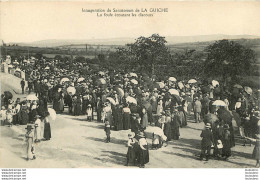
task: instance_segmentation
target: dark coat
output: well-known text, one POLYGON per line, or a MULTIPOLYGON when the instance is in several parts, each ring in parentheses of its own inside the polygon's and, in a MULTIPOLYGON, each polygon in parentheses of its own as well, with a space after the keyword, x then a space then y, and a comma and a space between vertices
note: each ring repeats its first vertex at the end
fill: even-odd
POLYGON ((202 149, 206 149, 208 147, 212 145, 213 141, 213 135, 210 129, 204 129, 206 130, 202 130, 202 132, 200 136, 201 137, 202 137, 201 145, 202 149))

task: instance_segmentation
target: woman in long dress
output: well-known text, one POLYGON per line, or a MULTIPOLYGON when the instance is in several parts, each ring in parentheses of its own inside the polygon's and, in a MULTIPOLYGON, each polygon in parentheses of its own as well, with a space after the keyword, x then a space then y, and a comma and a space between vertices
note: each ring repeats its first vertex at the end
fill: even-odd
POLYGON ((132 134, 128 134, 128 138, 129 138, 127 146, 128 146, 127 156, 127 160, 126 165, 127 167, 130 163, 130 165, 135 165, 136 163, 136 157, 135 146, 137 145, 137 141, 134 137, 134 133, 130 133, 132 134))
POLYGON ((139 164, 140 166, 138 167, 143 168, 145 167, 145 163, 146 165, 149 161, 149 155, 148 144, 143 132, 140 132, 139 135, 140 139, 139 140, 139 164))
POLYGON ((148 118, 147 111, 145 107, 143 107, 142 110, 142 127, 144 128, 148 127, 148 118))
POLYGON ((50 140, 51 136, 51 129, 48 117, 45 117, 44 120, 44 125, 45 123, 44 128, 44 139, 46 140, 50 140))
POLYGON ((122 113, 123 111, 123 126, 124 130, 127 130, 131 128, 130 123, 131 125, 130 121, 130 117, 131 111, 128 105, 127 105, 123 108, 122 113))

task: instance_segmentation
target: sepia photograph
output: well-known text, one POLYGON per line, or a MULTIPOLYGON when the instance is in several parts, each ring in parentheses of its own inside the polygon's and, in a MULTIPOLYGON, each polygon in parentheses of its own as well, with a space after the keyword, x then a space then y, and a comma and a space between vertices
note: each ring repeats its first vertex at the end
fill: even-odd
POLYGON ((101 1, 97 2, 47 1, 0 1, 0 53, 1 65, 0 80, 1 84, 0 139, 0 168, 259 168, 260 146, 260 1, 222 2, 147 1, 135 2, 121 1, 117 2, 101 1))

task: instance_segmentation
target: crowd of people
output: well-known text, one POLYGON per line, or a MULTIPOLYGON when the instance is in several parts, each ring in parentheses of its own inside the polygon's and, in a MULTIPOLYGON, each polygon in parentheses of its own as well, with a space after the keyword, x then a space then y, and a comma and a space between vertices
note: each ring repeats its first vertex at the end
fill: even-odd
MULTIPOLYGON (((1 123, 5 122, 9 126, 16 124, 26 125, 32 123, 36 129, 43 125, 41 132, 45 132, 45 127, 47 127, 46 134, 47 137, 36 134, 36 142, 42 138, 50 139, 50 127, 46 119, 48 115, 48 104, 52 104, 52 108, 58 113, 64 113, 75 116, 84 115, 86 121, 90 121, 97 120, 97 122, 103 123, 107 138, 106 142, 109 143, 110 139, 111 130, 117 131, 130 129, 133 134, 129 135, 127 159, 127 164, 133 162, 143 168, 145 163, 149 162, 149 158, 148 145, 145 139, 145 129, 149 126, 157 126, 164 132, 161 136, 154 133, 153 138, 153 147, 156 149, 161 147, 164 141, 167 145, 169 141, 180 139, 181 133, 180 129, 188 125, 188 117, 194 116, 194 122, 198 123, 205 122, 205 128, 201 134, 202 139, 200 159, 206 158, 207 161, 210 157, 210 149, 214 149, 213 156, 218 159, 224 158, 226 161, 231 154, 231 147, 235 146, 235 131, 234 127, 240 127, 244 129, 245 137, 258 139, 259 131, 259 92, 253 92, 250 87, 243 87, 237 84, 233 84, 228 86, 223 86, 216 80, 212 80, 191 79, 187 81, 182 80, 180 81, 173 77, 165 77, 165 79, 158 79, 154 76, 151 78, 147 75, 141 72, 126 73, 121 70, 113 70, 102 68, 95 70, 87 63, 74 62, 73 64, 66 63, 51 59, 47 60, 43 58, 30 63, 30 61, 12 62, 12 66, 26 72, 26 79, 28 83, 27 90, 29 97, 33 91, 37 100, 28 99, 21 102, 19 98, 13 103, 7 93, 2 94, 1 99, 2 104, 1 115, 1 123), (134 150, 137 144, 138 150, 134 150)), ((255 157, 259 164, 259 142, 258 149, 255 157)), ((25 84, 22 79, 21 87, 24 94, 25 84)))

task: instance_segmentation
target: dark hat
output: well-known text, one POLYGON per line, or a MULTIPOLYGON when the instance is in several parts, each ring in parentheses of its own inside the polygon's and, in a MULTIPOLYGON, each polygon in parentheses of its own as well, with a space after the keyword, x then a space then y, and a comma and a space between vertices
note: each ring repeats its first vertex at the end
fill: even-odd
POLYGON ((27 127, 25 129, 29 130, 28 131, 32 129, 34 129, 31 125, 27 125, 27 127))

